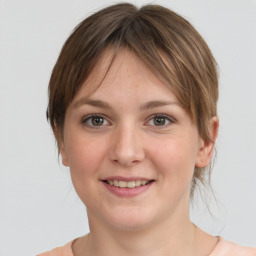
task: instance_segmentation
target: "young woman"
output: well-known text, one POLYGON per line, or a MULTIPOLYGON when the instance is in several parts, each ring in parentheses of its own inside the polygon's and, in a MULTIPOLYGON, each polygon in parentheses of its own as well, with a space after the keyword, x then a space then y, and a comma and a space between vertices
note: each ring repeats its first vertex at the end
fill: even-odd
POLYGON ((217 135, 219 122, 217 115, 218 83, 215 61, 208 47, 202 38, 189 22, 170 10, 156 5, 147 5, 138 10, 134 5, 124 3, 111 6, 94 14, 79 24, 64 45, 53 71, 49 86, 49 102, 47 114, 57 141, 59 151, 64 165, 69 166, 73 183, 77 193, 86 207, 89 221, 90 233, 74 240, 63 247, 42 254, 39 256, 83 256, 87 255, 100 256, 156 255, 185 256, 256 255, 256 249, 242 247, 206 233, 191 222, 189 216, 189 203, 198 182, 203 182, 209 171, 211 159, 217 135))

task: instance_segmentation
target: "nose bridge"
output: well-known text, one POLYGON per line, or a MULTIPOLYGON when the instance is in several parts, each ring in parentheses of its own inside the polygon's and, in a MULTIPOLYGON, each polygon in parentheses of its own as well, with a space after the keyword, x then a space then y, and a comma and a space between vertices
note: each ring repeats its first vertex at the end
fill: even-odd
POLYGON ((115 131, 113 133, 113 142, 111 152, 111 159, 116 162, 117 162, 122 165, 126 166, 130 166, 143 160, 144 156, 144 150, 142 142, 142 135, 140 129, 133 122, 129 121, 124 123, 123 123, 116 127, 115 131))

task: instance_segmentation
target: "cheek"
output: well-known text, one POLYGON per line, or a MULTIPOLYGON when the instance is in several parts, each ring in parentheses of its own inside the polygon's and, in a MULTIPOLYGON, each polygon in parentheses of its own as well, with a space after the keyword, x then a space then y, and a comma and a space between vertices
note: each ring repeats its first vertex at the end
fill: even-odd
POLYGON ((158 184, 157 188, 163 202, 165 202, 165 208, 166 212, 170 213, 176 209, 179 204, 181 208, 182 207, 187 207, 189 198, 190 192, 191 183, 194 171, 195 162, 195 158, 191 154, 195 155, 194 147, 187 143, 187 140, 177 139, 171 139, 164 142, 158 143, 155 141, 154 143, 155 147, 153 151, 151 151, 151 158, 154 165, 154 168, 158 174, 158 184))
POLYGON ((96 140, 91 140, 87 138, 70 138, 71 144, 70 142, 67 148, 69 150, 67 151, 72 181, 75 188, 78 194, 82 198, 84 198, 90 188, 93 184, 98 181, 99 175, 100 166, 103 161, 105 154, 106 150, 103 141, 99 145, 96 140))
POLYGON ((94 172, 96 167, 100 164, 101 160, 103 157, 106 150, 105 147, 106 142, 87 136, 78 135, 76 136, 71 136, 66 140, 68 141, 67 146, 67 154, 70 167, 72 171, 81 173, 92 173, 94 172))
POLYGON ((193 143, 193 141, 183 138, 179 138, 167 140, 163 143, 163 142, 160 143, 154 142, 154 149, 151 154, 154 161, 155 166, 158 168, 160 173, 165 177, 171 177, 173 182, 183 182, 187 183, 190 182, 194 171, 196 156, 196 143, 193 143))

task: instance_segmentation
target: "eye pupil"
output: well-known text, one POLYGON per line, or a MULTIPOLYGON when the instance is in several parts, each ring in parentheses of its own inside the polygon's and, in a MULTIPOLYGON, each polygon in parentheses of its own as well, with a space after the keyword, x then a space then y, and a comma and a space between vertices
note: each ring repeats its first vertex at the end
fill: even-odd
POLYGON ((161 117, 156 117, 154 120, 154 124, 157 126, 165 125, 165 118, 161 117))
POLYGON ((99 126, 103 125, 104 121, 103 118, 99 117, 93 117, 92 120, 92 124, 95 126, 99 126))

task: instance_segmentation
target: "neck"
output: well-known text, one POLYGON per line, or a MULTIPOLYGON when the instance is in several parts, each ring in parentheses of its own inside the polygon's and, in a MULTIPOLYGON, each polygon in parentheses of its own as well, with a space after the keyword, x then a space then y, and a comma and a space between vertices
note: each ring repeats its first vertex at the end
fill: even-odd
POLYGON ((179 256, 191 255, 191 252, 195 250, 194 245, 196 227, 188 220, 185 226, 184 222, 182 228, 176 223, 170 223, 168 227, 165 223, 159 224, 152 227, 134 231, 126 231, 114 230, 101 232, 101 236, 97 236, 94 228, 88 238, 89 243, 94 252, 92 255, 130 255, 150 256, 161 255, 179 256))
POLYGON ((133 255, 148 256, 157 256, 161 255, 176 256, 194 256, 209 255, 216 245, 218 240, 218 239, 204 232, 198 228, 190 221, 189 214, 189 204, 180 204, 172 214, 170 214, 165 218, 161 218, 161 221, 152 222, 147 226, 126 230, 108 225, 94 214, 87 209, 90 228, 90 234, 78 239, 73 243, 72 248, 75 256, 84 256, 88 255, 101 256, 120 256, 118 255, 127 256, 133 255))
POLYGON ((115 256, 118 255, 129 256, 127 255, 153 256, 157 255, 184 256, 198 255, 195 248, 198 229, 196 227, 189 219, 189 210, 185 211, 183 210, 178 212, 170 217, 170 216, 164 221, 158 222, 153 225, 151 223, 150 227, 146 227, 134 230, 123 230, 103 225, 98 219, 94 219, 94 213, 90 217, 90 212, 88 212, 88 216, 91 233, 77 241, 73 247, 75 256, 86 255, 104 256, 111 255, 115 256), (81 248, 79 250, 75 248, 81 248))

